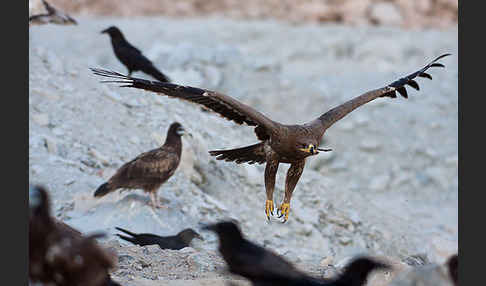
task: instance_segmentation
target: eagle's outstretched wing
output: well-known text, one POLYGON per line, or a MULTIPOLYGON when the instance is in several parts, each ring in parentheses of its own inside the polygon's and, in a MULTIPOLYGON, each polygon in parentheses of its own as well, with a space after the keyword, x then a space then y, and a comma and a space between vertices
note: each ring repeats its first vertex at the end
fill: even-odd
POLYGON ((425 71, 432 67, 444 67, 444 65, 436 62, 441 58, 451 55, 449 54, 443 54, 432 61, 420 70, 399 79, 384 87, 367 92, 348 101, 330 110, 322 115, 310 124, 316 129, 317 129, 321 136, 328 128, 358 107, 380 97, 388 97, 395 98, 397 97, 396 92, 405 98, 408 98, 408 94, 406 88, 406 84, 419 91, 419 85, 414 79, 417 77, 423 77, 432 80, 432 76, 425 71))
POLYGON ((207 108, 219 114, 223 117, 238 124, 245 123, 250 126, 257 126, 257 135, 260 139, 266 137, 263 131, 268 131, 272 129, 276 123, 264 115, 253 108, 229 96, 212 91, 194 87, 178 85, 171 83, 152 81, 126 76, 116 72, 99 69, 91 68, 94 74, 102 76, 116 79, 116 80, 102 82, 112 82, 124 84, 123 87, 131 87, 150 91, 185 100, 202 105, 207 108))

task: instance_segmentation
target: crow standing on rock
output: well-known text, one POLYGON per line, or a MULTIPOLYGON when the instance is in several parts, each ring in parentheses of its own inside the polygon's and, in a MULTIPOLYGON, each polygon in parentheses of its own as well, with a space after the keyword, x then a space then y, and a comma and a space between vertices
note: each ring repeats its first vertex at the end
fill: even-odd
POLYGON ((227 264, 231 273, 240 275, 248 279, 256 286, 268 286, 272 285, 287 286, 296 286, 301 285, 314 286, 361 286, 365 284, 368 275, 371 271, 379 269, 390 269, 389 265, 364 257, 355 259, 348 265, 343 273, 334 279, 319 279, 311 277, 295 268, 292 264, 281 257, 262 247, 255 244, 244 238, 238 226, 232 222, 221 222, 204 227, 214 232, 219 236, 219 250, 227 264))
POLYGON ((201 236, 191 228, 185 229, 177 234, 178 235, 164 237, 149 233, 134 233, 119 227, 116 227, 116 229, 123 232, 129 236, 118 234, 116 235, 124 240, 128 241, 134 244, 142 246, 149 245, 153 245, 157 244, 162 249, 167 249, 178 250, 190 246, 191 241, 195 238, 202 240, 204 239, 201 236))
POLYGON ((398 93, 405 98, 408 98, 407 85, 419 91, 419 85, 415 80, 419 78, 433 79, 427 71, 434 67, 445 67, 437 61, 450 54, 443 54, 420 69, 406 76, 381 87, 364 93, 349 100, 340 105, 329 110, 318 117, 304 124, 283 124, 273 120, 251 107, 229 96, 217 92, 194 87, 145 80, 124 75, 115 72, 98 69, 92 69, 94 74, 115 79, 107 82, 113 82, 120 83, 124 86, 151 91, 167 96, 177 98, 199 104, 219 114, 223 117, 238 124, 246 124, 253 127, 256 136, 259 141, 255 144, 239 148, 227 150, 215 150, 209 151, 210 155, 214 156, 219 160, 232 161, 236 163, 261 164, 266 163, 264 174, 264 180, 266 192, 265 213, 268 219, 274 214, 274 207, 273 196, 277 171, 281 163, 290 164, 285 181, 285 197, 280 205, 276 210, 278 216, 283 218, 283 222, 287 222, 290 211, 290 204, 293 192, 303 172, 308 157, 330 150, 318 148, 325 133, 331 126, 359 107, 367 103, 380 98, 396 98, 398 93))
POLYGON ((112 44, 113 49, 116 56, 128 69, 128 75, 135 71, 141 71, 153 77, 161 82, 170 82, 170 79, 164 74, 157 69, 150 60, 143 55, 141 51, 129 43, 125 38, 121 31, 115 26, 111 26, 100 33, 106 33, 110 36, 112 44))

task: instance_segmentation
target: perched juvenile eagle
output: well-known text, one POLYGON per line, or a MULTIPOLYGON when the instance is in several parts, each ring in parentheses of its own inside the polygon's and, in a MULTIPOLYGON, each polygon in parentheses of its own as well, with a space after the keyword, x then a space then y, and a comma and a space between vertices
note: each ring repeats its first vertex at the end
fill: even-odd
POLYGON ((42 2, 47 12, 47 13, 33 15, 29 16, 29 25, 40 25, 44 24, 51 23, 62 25, 77 25, 77 21, 67 14, 61 12, 52 6, 46 1, 42 0, 42 2))
POLYGON ((179 164, 182 150, 182 143, 181 136, 186 132, 179 122, 175 122, 170 125, 165 142, 161 147, 141 154, 134 159, 120 167, 112 177, 105 183, 98 187, 94 194, 95 197, 101 197, 111 192, 121 188, 128 189, 142 189, 146 192, 150 192, 151 204, 154 208, 161 208, 157 196, 157 192, 160 186, 168 180, 173 175, 179 164))
POLYGON ((190 246, 191 241, 195 238, 203 240, 203 238, 196 232, 193 229, 189 228, 183 230, 176 235, 172 236, 166 236, 164 237, 149 233, 141 233, 137 234, 121 228, 116 226, 116 229, 123 232, 129 236, 117 234, 117 236, 124 240, 128 241, 134 244, 142 246, 148 245, 152 245, 157 244, 162 249, 167 249, 178 250, 190 246))
POLYGON ((300 125, 285 125, 272 120, 253 108, 240 102, 229 96, 216 92, 193 87, 145 80, 122 75, 115 72, 98 69, 91 69, 95 74, 116 79, 108 82, 115 82, 124 84, 123 86, 142 89, 200 104, 212 110, 227 119, 239 124, 245 123, 250 126, 255 126, 254 130, 257 137, 261 142, 245 147, 229 150, 218 150, 208 152, 213 156, 217 156, 218 160, 234 161, 238 163, 266 163, 265 172, 266 203, 265 210, 268 220, 274 209, 273 195, 277 170, 280 163, 290 163, 285 183, 285 196, 283 202, 277 210, 281 217, 285 216, 283 222, 287 221, 290 209, 290 204, 292 193, 303 171, 307 157, 327 150, 319 148, 319 144, 326 130, 339 120, 360 106, 375 99, 383 97, 395 98, 398 91, 404 98, 408 98, 406 87, 408 85, 419 90, 419 86, 414 79, 420 77, 432 79, 431 75, 425 72, 432 67, 445 67, 436 61, 450 54, 445 54, 438 57, 421 69, 384 87, 369 91, 346 102, 330 110, 319 117, 307 123, 300 125))
POLYGON ((221 222, 204 227, 214 232, 219 236, 219 250, 227 264, 230 272, 245 277, 251 281, 253 285, 261 286, 266 285, 295 286, 299 285, 316 286, 360 286, 365 284, 369 273, 374 270, 381 269, 388 269, 391 267, 379 261, 364 257, 354 259, 346 268, 344 272, 334 279, 317 279, 306 274, 295 268, 292 264, 276 254, 244 238, 238 226, 232 222, 221 222))
POLYGON ((159 81, 164 82, 170 82, 169 78, 164 74, 157 69, 150 60, 143 55, 141 51, 129 43, 125 38, 121 31, 115 26, 111 26, 100 33, 106 33, 110 36, 113 50, 117 58, 127 67, 128 71, 128 75, 135 71, 141 71, 153 77, 159 81))
POLYGON ((100 248, 97 244, 95 238, 102 235, 84 236, 78 231, 64 223, 50 216, 50 204, 47 192, 43 187, 29 187, 29 194, 29 278, 31 282, 40 282, 46 285, 67 285, 76 286, 89 285, 98 286, 119 285, 112 280, 107 272, 116 265, 116 256, 100 248))

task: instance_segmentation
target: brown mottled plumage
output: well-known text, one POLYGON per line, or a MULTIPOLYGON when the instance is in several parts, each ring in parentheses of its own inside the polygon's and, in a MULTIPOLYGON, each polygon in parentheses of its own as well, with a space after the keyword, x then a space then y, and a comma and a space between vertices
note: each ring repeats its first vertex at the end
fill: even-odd
POLYGON ((47 12, 47 13, 33 15, 29 17, 29 25, 40 25, 44 24, 51 23, 62 25, 77 25, 77 21, 67 14, 61 12, 57 9, 52 6, 46 1, 42 0, 42 2, 47 12))
POLYGON ((185 132, 180 123, 176 122, 171 124, 167 133, 166 141, 161 147, 141 154, 134 159, 120 167, 114 175, 105 183, 98 187, 94 194, 95 197, 100 197, 121 188, 128 189, 142 189, 146 192, 150 192, 151 203, 153 207, 158 208, 162 207, 159 203, 156 196, 159 187, 169 179, 173 175, 179 164, 182 150, 182 142, 181 137, 185 132))
POLYGON ((69 285, 74 286, 89 285, 98 286, 119 285, 112 280, 107 272, 116 266, 116 255, 100 248, 94 239, 102 235, 83 236, 80 232, 66 224, 50 216, 50 204, 47 192, 43 187, 29 187, 29 206, 30 210, 29 221, 29 278, 31 282, 40 282, 46 285, 69 285))
POLYGON ((210 151, 211 156, 217 156, 218 160, 234 161, 238 163, 266 163, 265 174, 265 184, 267 199, 265 209, 268 220, 274 209, 273 195, 277 170, 280 163, 287 163, 291 164, 287 174, 285 186, 285 196, 283 202, 277 211, 284 217, 284 222, 287 221, 289 212, 292 193, 303 171, 307 157, 327 150, 318 148, 325 131, 336 122, 360 106, 377 98, 384 97, 396 98, 396 91, 405 98, 409 98, 405 86, 408 85, 418 90, 419 86, 414 79, 418 77, 432 78, 426 71, 431 67, 443 67, 443 65, 434 62, 450 54, 443 54, 421 69, 384 87, 367 92, 348 101, 330 110, 314 120, 301 125, 286 125, 276 122, 249 106, 244 104, 229 96, 216 92, 193 87, 145 80, 122 75, 118 73, 99 69, 92 69, 94 74, 117 79, 104 82, 111 82, 122 83, 124 87, 131 87, 143 89, 200 104, 207 108, 216 112, 225 118, 239 124, 245 123, 250 126, 255 126, 256 137, 262 142, 250 146, 229 150, 220 150, 210 151))

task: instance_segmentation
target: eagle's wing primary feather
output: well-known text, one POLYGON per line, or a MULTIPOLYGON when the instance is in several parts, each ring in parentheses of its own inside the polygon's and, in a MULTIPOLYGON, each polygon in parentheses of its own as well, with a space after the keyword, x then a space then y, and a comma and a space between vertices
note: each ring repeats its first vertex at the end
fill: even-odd
POLYGON ((258 143, 253 145, 235 149, 227 150, 215 150, 209 151, 211 156, 216 156, 216 160, 234 161, 238 164, 243 163, 253 164, 256 163, 261 164, 266 162, 266 156, 264 150, 264 143, 258 143))
POLYGON ((207 108, 219 114, 223 117, 231 121, 241 124, 245 123, 250 126, 261 126, 267 130, 272 129, 275 124, 275 122, 253 108, 229 96, 209 90, 188 86, 177 85, 177 84, 146 80, 123 75, 116 72, 92 68, 94 74, 115 79, 111 81, 102 81, 107 82, 121 83, 123 87, 132 87, 146 90, 185 100, 202 105, 207 108))
POLYGON ((432 67, 444 67, 444 65, 435 62, 442 58, 451 55, 449 54, 443 54, 432 61, 420 70, 399 79, 384 87, 367 92, 348 101, 330 110, 322 115, 311 123, 314 128, 316 128, 321 136, 328 128, 358 107, 380 97, 388 97, 397 98, 396 91, 405 98, 408 98, 408 94, 406 90, 406 84, 419 91, 419 85, 414 79, 417 77, 432 79, 432 76, 425 71, 432 67))

